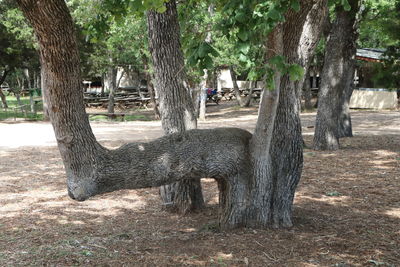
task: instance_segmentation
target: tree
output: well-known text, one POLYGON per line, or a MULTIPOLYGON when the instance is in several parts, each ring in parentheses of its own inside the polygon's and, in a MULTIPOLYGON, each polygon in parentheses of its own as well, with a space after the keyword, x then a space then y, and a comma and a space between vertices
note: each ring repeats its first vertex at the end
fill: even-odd
MULTIPOLYGON (((317 42, 327 8, 327 0, 300 1, 300 6, 292 3, 291 8, 285 0, 273 6, 259 5, 265 13, 273 14, 268 19, 271 25, 278 25, 268 36, 269 49, 267 54, 269 78, 266 83, 271 90, 265 90, 262 97, 255 135, 240 129, 221 129, 181 131, 158 139, 148 143, 134 143, 125 145, 116 150, 105 149, 96 140, 92 132, 84 108, 80 80, 79 55, 71 17, 63 0, 42 1, 30 0, 16 0, 34 28, 40 44, 41 61, 46 71, 44 81, 49 92, 46 96, 49 104, 50 117, 67 174, 68 191, 71 197, 81 201, 99 193, 108 192, 124 188, 139 188, 163 185, 186 179, 198 180, 204 177, 214 177, 219 184, 221 210, 220 223, 223 228, 246 226, 264 227, 271 225, 278 227, 287 227, 292 225, 291 215, 294 192, 300 177, 302 166, 302 153, 301 130, 299 116, 299 98, 302 73, 309 66, 309 61, 317 42)), ((152 23, 160 23, 159 14, 149 12, 150 36, 155 33, 154 41, 161 32, 151 32, 152 23)), ((172 14, 173 9, 167 10, 175 3, 169 2, 166 6, 167 16, 172 14)), ((165 126, 170 122, 164 114, 165 126)), ((167 33, 177 33, 177 27, 167 33)), ((162 61, 153 65, 163 66, 162 61)), ((155 55, 157 60, 164 59, 155 55)))
MULTIPOLYGON (((177 10, 175 1, 171 1, 165 4, 166 12, 160 13, 153 10, 147 12, 147 19, 150 51, 151 51, 155 77, 155 88, 158 93, 159 98, 162 127, 166 134, 175 133, 180 133, 188 130, 197 128, 197 121, 195 115, 193 103, 187 85, 187 79, 185 71, 184 60, 180 42, 180 33, 177 10)), ((189 210, 197 209, 203 207, 204 203, 199 179, 195 181, 187 180, 173 184, 164 186, 160 189, 161 197, 165 205, 169 205, 184 213, 189 210)))
MULTIPOLYGON (((21 12, 16 8, 14 3, 6 2, 0 6, 0 74, 0 86, 6 81, 11 82, 11 79, 19 78, 21 83, 25 84, 24 79, 28 88, 32 87, 32 77, 29 77, 29 73, 38 72, 38 60, 32 29, 27 25, 21 12)), ((6 98, 1 89, 0 90, 0 96, 3 106, 7 108, 6 98)))
POLYGON ((399 61, 400 55, 400 1, 387 1, 389 0, 374 1, 368 0, 365 5, 366 6, 365 17, 361 22, 360 27, 360 37, 358 41, 359 45, 363 47, 369 47, 384 48, 386 49, 381 62, 374 64, 374 73, 373 82, 378 86, 383 86, 390 89, 396 89, 400 88, 400 81, 399 77, 400 65, 399 61))
POLYGON ((358 15, 362 0, 349 0, 350 8, 346 10, 344 6, 338 5, 335 12, 336 18, 331 27, 331 30, 327 41, 325 57, 318 100, 318 108, 313 147, 318 150, 335 150, 339 148, 339 137, 352 136, 351 120, 349 110, 349 103, 353 88, 355 65, 356 46, 358 22, 357 16, 358 15))

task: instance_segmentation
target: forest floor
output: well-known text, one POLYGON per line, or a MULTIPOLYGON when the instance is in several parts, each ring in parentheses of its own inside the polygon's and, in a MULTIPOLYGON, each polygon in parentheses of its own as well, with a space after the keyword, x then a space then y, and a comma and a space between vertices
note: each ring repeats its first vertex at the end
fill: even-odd
MULTIPOLYGON (((355 137, 342 139, 340 151, 322 152, 305 148, 303 175, 297 191, 294 207, 294 227, 290 229, 241 229, 225 232, 219 231, 217 223, 218 211, 218 194, 215 182, 211 179, 202 179, 207 207, 201 212, 182 216, 166 212, 161 208, 157 188, 137 190, 123 190, 96 196, 84 202, 73 201, 67 196, 64 170, 54 139, 50 124, 41 122, 0 123, 0 266, 337 266, 400 266, 400 111, 352 111, 355 137)), ((97 137, 103 145, 113 149, 128 141, 149 140, 161 135, 160 123, 156 121, 144 122, 93 122, 92 126, 97 137)), ((257 114, 256 108, 239 109, 229 102, 208 107, 208 121, 200 123, 200 128, 232 126, 253 130, 257 114)), ((307 145, 311 145, 315 113, 304 113, 302 117, 304 138, 307 145)))

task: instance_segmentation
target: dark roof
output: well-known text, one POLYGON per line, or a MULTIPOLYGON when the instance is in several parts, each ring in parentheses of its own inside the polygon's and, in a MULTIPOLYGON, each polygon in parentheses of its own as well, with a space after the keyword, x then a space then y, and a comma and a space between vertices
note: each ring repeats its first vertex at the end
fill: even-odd
POLYGON ((387 49, 371 48, 360 48, 362 49, 357 49, 356 58, 360 60, 373 61, 379 61, 383 59, 383 54, 386 50, 387 49))

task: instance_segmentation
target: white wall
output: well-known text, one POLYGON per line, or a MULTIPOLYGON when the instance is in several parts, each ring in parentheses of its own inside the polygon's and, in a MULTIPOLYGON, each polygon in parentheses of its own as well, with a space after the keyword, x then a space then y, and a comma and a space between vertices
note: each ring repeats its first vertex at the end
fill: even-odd
MULTIPOLYGON (((233 83, 231 78, 230 71, 229 69, 221 69, 217 79, 217 90, 220 91, 224 88, 227 88, 232 89, 233 87, 233 83)), ((240 89, 246 89, 250 87, 250 82, 248 81, 242 81, 238 80, 237 82, 240 89)), ((261 87, 262 86, 262 82, 257 82, 257 87, 261 87)))
POLYGON ((368 90, 368 88, 363 88, 363 90, 354 90, 352 96, 350 100, 350 108, 359 108, 382 109, 392 109, 397 108, 398 101, 397 99, 397 95, 396 91, 376 91, 379 89, 372 89, 368 90))

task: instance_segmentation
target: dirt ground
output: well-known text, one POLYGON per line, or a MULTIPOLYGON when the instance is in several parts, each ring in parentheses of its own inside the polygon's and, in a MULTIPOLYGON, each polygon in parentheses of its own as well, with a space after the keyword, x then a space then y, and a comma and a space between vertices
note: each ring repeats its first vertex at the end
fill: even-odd
MULTIPOLYGON (((157 189, 124 190, 97 196, 84 202, 76 202, 67 197, 64 169, 48 123, 0 123, 0 266, 338 266, 400 266, 400 111, 353 111, 354 137, 341 140, 342 149, 334 152, 321 152, 305 149, 303 175, 296 194, 294 209, 294 228, 284 230, 264 229, 240 229, 222 233, 217 228, 218 204, 217 187, 212 179, 202 179, 207 207, 202 212, 181 216, 162 211, 157 189)), ((128 141, 148 140, 161 135, 159 122, 127 122, 123 123, 99 122, 91 124, 97 137, 107 147, 114 148, 128 141)), ((254 128, 257 113, 256 108, 239 109, 230 103, 208 107, 209 114, 208 121, 199 124, 201 128, 229 126, 241 127, 250 130, 254 128)), ((307 145, 311 145, 315 113, 302 114, 304 137, 307 145)))

